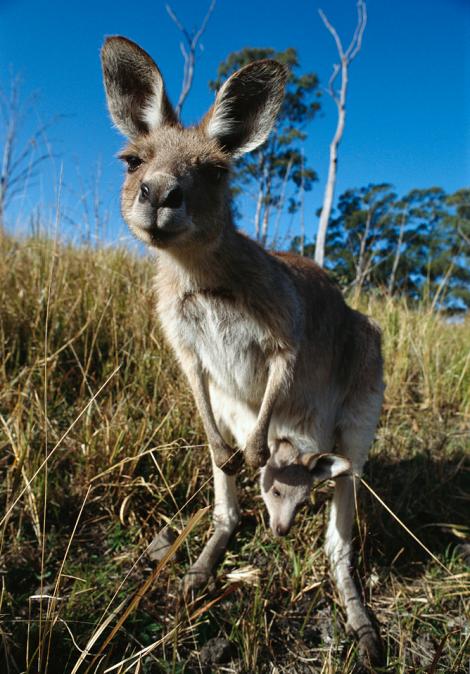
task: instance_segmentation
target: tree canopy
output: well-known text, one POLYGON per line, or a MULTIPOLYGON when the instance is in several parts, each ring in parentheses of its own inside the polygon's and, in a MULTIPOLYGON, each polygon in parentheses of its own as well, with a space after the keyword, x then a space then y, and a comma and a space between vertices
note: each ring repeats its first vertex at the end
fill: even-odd
MULTIPOLYGON (((326 246, 326 266, 343 286, 369 289, 380 288, 392 294, 404 294, 413 300, 426 299, 439 308, 451 311, 462 311, 470 308, 470 189, 462 189, 448 196, 442 188, 414 189, 401 198, 395 193, 392 185, 383 183, 345 191, 339 198, 337 208, 328 228, 326 246)), ((313 257, 313 244, 305 247, 305 254, 313 257)), ((299 249, 299 236, 291 242, 294 249, 299 249)))

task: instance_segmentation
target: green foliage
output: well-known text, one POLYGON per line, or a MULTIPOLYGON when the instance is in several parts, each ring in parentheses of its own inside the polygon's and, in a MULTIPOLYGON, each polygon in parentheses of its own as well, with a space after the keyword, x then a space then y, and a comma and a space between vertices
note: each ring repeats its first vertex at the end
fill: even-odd
POLYGON ((255 237, 264 243, 270 238, 276 238, 278 221, 286 202, 290 213, 296 212, 301 205, 301 192, 310 190, 317 177, 315 171, 307 166, 302 150, 303 142, 307 138, 306 127, 313 119, 320 108, 317 76, 313 73, 301 73, 296 49, 291 48, 278 52, 270 48, 247 48, 231 54, 219 67, 217 79, 209 84, 215 92, 233 72, 255 60, 262 59, 273 59, 288 66, 290 70, 290 76, 287 84, 285 98, 274 129, 269 138, 261 147, 250 153, 239 158, 235 163, 232 187, 232 192, 234 199, 241 193, 251 193, 256 204, 254 221, 255 237), (275 231, 270 231, 272 220, 275 219, 275 231))
POLYGON ((450 214, 447 217, 446 224, 450 231, 456 252, 455 257, 457 261, 452 270, 452 276, 450 282, 453 288, 453 294, 466 308, 470 307, 470 195, 470 188, 462 188, 446 198, 446 205, 452 209, 450 214))
POLYGON ((392 227, 390 207, 393 202, 395 196, 391 191, 391 186, 387 184, 380 184, 366 187, 359 190, 349 190, 340 196, 338 203, 339 215, 331 220, 327 234, 327 243, 326 254, 328 266, 343 285, 348 285, 356 280, 360 286, 369 285, 367 282, 376 269, 382 254, 382 242, 392 227))
MULTIPOLYGON (((415 189, 402 197, 398 197, 390 184, 372 184, 362 188, 348 190, 339 197, 336 213, 328 226, 326 248, 326 266, 343 286, 385 289, 391 294, 403 294, 414 301, 425 300, 442 309, 456 311, 470 309, 470 189, 463 189, 448 197, 441 188, 415 189)), ((313 256, 313 246, 307 245, 305 254, 313 256)), ((294 239, 293 248, 298 247, 299 239, 294 239)))

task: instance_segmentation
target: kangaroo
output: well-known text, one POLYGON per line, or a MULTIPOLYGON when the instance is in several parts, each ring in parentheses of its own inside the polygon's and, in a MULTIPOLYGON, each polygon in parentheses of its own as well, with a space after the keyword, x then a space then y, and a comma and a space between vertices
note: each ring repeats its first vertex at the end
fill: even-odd
POLYGON ((128 165, 121 200, 123 216, 133 233, 157 253, 156 276, 157 312, 164 332, 191 387, 207 435, 214 472, 214 533, 185 578, 185 590, 195 589, 207 581, 240 519, 235 479, 243 458, 250 467, 261 468, 261 490, 274 535, 286 535, 314 480, 337 477, 326 536, 326 551, 347 616, 347 626, 356 634, 361 649, 372 661, 378 657, 380 643, 351 575, 350 560, 354 502, 354 476, 362 471, 378 423, 384 390, 379 329, 368 318, 346 306, 341 293, 323 270, 304 257, 281 253, 270 253, 235 228, 230 210, 229 187, 230 166, 233 159, 258 147, 268 137, 282 103, 288 70, 271 59, 253 62, 232 75, 219 90, 215 102, 199 124, 184 129, 170 104, 159 69, 147 53, 125 37, 109 37, 102 48, 102 62, 108 106, 114 124, 130 141, 119 157, 128 165))

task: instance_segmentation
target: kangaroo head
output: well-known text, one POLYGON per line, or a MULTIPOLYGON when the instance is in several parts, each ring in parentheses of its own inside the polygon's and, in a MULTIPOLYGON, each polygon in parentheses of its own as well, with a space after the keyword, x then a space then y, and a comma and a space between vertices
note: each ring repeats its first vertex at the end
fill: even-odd
POLYGON ((109 110, 114 124, 130 141, 119 156, 128 164, 121 202, 123 216, 136 236, 151 246, 162 248, 205 245, 218 240, 226 226, 231 226, 228 195, 228 174, 231 160, 258 147, 268 136, 282 102, 288 69, 276 62, 268 60, 253 62, 235 73, 226 81, 218 93, 214 104, 199 124, 184 129, 170 104, 159 69, 149 55, 136 44, 123 37, 111 37, 106 40, 101 53, 105 88, 109 110))
POLYGON ((277 536, 284 536, 288 534, 299 509, 309 501, 310 493, 313 483, 338 476, 352 468, 349 460, 341 456, 328 453, 302 453, 295 449, 292 443, 287 440, 280 440, 275 443, 270 459, 261 471, 261 491, 263 500, 269 513, 271 531, 277 536))

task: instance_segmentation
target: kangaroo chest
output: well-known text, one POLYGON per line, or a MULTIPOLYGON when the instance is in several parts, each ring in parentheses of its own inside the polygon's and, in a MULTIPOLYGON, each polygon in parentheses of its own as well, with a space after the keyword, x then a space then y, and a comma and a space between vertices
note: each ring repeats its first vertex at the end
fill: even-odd
POLYGON ((171 340, 177 350, 179 345, 196 353, 203 367, 213 382, 222 390, 231 396, 249 403, 257 404, 261 401, 267 378, 267 353, 270 341, 268 331, 248 310, 246 306, 226 291, 200 291, 196 293, 187 293, 171 306, 171 340))

